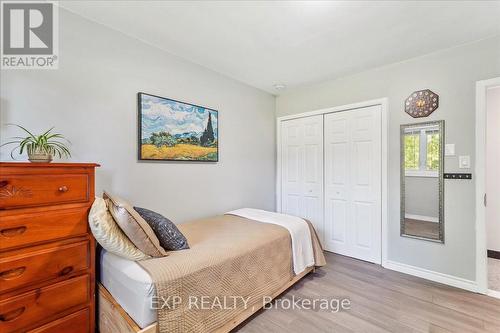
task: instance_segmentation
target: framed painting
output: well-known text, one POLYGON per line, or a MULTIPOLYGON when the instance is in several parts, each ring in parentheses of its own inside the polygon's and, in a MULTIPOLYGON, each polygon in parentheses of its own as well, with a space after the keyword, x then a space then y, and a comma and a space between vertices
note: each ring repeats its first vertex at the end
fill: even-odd
POLYGON ((139 160, 178 161, 188 161, 217 162, 219 154, 218 149, 218 111, 205 107, 140 92, 138 96, 138 132, 138 150, 139 160))

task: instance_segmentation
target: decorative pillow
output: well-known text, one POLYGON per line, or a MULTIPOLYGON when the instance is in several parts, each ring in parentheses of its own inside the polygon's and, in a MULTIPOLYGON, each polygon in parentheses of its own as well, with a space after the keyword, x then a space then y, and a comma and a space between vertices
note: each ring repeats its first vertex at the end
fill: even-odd
POLYGON ((140 215, 151 227, 154 231, 159 240, 162 247, 167 250, 175 250, 190 249, 186 238, 179 230, 174 223, 160 214, 150 210, 143 208, 137 207, 133 207, 140 215))
POLYGON ((88 219, 90 228, 97 242, 105 249, 110 252, 127 259, 136 261, 150 258, 149 256, 143 253, 138 249, 134 245, 120 229, 107 209, 105 200, 101 198, 96 197, 89 214, 88 219))
POLYGON ((111 196, 108 192, 104 192, 103 197, 106 201, 108 209, 118 225, 125 234, 139 250, 148 255, 154 257, 159 257, 166 256, 167 252, 162 248, 158 239, 149 225, 132 207, 130 204, 118 197, 111 196))

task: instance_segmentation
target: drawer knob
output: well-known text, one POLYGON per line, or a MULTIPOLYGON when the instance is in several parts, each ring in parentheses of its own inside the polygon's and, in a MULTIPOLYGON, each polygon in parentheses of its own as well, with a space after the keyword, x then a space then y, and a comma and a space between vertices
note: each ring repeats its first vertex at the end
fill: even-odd
POLYGON ((27 227, 23 226, 19 227, 5 229, 2 229, 0 232, 1 235, 5 237, 12 237, 20 235, 24 233, 27 229, 27 227))
POLYGON ((26 307, 22 307, 2 314, 0 314, 0 321, 3 322, 8 322, 14 320, 24 313, 26 309, 26 307))
POLYGON ((58 188, 59 192, 63 192, 63 193, 68 191, 68 187, 66 186, 62 186, 58 188))
POLYGON ((73 271, 73 267, 72 266, 68 266, 64 268, 63 268, 60 273, 61 276, 66 275, 72 272, 73 271))
POLYGON ((0 279, 7 280, 13 279, 18 277, 22 275, 25 272, 26 268, 27 267, 20 267, 0 272, 0 279))

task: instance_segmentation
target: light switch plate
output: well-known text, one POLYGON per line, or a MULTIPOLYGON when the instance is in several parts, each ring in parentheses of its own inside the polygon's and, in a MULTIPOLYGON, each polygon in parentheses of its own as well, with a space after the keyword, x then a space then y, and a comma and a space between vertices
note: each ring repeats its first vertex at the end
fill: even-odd
POLYGON ((455 156, 455 144, 445 144, 445 156, 455 156))
POLYGON ((470 156, 466 155, 467 156, 459 156, 459 168, 462 169, 469 169, 470 167, 470 156))

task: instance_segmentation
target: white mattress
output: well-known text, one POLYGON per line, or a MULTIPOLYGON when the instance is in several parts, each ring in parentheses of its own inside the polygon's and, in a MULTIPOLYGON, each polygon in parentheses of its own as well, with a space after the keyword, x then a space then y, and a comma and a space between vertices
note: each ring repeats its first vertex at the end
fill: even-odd
POLYGON ((150 276, 144 269, 135 262, 123 258, 108 252, 103 249, 101 253, 100 268, 100 282, 110 293, 116 301, 142 329, 157 321, 157 315, 156 310, 151 309, 152 297, 156 294, 154 285, 150 276))

